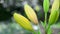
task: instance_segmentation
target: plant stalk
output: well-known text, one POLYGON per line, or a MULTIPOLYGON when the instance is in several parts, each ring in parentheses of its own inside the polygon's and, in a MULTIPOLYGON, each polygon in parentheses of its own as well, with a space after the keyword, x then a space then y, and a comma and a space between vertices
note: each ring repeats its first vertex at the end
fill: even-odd
POLYGON ((47 29, 46 31, 47 26, 46 28, 47 22, 47 11, 45 14, 45 34, 47 34, 47 29))
POLYGON ((47 13, 45 13, 45 27, 46 29, 47 21, 47 13))
POLYGON ((38 23, 38 34, 41 34, 40 27, 38 23))
POLYGON ((34 32, 32 33, 36 34, 38 33, 34 32))

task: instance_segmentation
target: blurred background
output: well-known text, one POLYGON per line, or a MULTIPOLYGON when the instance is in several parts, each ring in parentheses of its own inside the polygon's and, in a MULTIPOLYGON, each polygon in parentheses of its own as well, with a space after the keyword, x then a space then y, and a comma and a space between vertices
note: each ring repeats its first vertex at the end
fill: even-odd
MULTIPOLYGON (((44 21, 44 16, 43 3, 44 0, 0 0, 0 34, 32 34, 32 33, 26 30, 21 27, 20 26, 20 25, 15 22, 13 18, 13 13, 15 12, 20 13, 24 16, 26 17, 24 10, 24 5, 27 3, 34 9, 38 17, 39 22, 40 20, 43 21, 44 21)), ((60 34, 60 16, 56 24, 52 25, 52 27, 51 27, 53 31, 53 34, 60 34)), ((53 0, 50 0, 50 8, 48 14, 48 18, 49 18, 51 6, 53 4, 53 0)), ((43 34, 44 31, 42 25, 41 28, 42 34, 43 34)))

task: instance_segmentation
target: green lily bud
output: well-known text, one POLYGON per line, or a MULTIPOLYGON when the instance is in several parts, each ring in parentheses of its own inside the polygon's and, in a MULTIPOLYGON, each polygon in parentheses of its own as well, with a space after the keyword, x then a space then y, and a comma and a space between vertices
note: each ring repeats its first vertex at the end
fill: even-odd
POLYGON ((49 4, 50 6, 49 1, 50 0, 44 0, 43 4, 44 12, 47 13, 49 9, 49 4))
POLYGON ((54 2, 52 6, 51 13, 49 18, 49 22, 47 23, 52 24, 53 24, 58 20, 59 14, 59 0, 54 0, 54 2))
POLYGON ((59 15, 59 11, 55 10, 57 11, 52 11, 49 18, 49 22, 47 23, 51 24, 54 24, 58 19, 59 15))
POLYGON ((33 31, 32 25, 31 24, 29 20, 20 14, 14 13, 13 16, 16 22, 22 27, 27 30, 33 31))
POLYGON ((24 6, 25 12, 27 16, 34 24, 38 24, 38 21, 37 16, 33 9, 27 4, 25 5, 24 6))

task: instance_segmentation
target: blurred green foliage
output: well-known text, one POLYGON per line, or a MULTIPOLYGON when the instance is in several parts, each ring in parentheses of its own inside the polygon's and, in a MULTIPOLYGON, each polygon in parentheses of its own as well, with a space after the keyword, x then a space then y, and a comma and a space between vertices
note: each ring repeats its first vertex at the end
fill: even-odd
POLYGON ((5 20, 7 20, 11 18, 11 16, 10 12, 5 9, 7 8, 4 8, 0 3, 0 21, 5 20))

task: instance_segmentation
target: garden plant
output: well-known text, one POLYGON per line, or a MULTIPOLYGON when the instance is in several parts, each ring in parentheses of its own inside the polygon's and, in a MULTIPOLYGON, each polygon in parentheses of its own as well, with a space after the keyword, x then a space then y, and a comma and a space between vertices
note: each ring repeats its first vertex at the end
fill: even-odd
POLYGON ((52 34, 51 27, 51 25, 55 24, 59 17, 59 0, 54 0, 54 1, 51 8, 50 13, 49 19, 47 19, 48 17, 47 18, 47 14, 49 11, 50 4, 49 0, 44 0, 43 3, 43 7, 45 15, 45 20, 43 21, 38 20, 37 15, 33 9, 32 8, 32 7, 27 4, 24 5, 24 9, 26 14, 28 18, 28 19, 22 15, 15 12, 14 11, 13 17, 18 24, 23 28, 27 30, 32 32, 34 34, 41 34, 40 25, 41 23, 44 29, 45 33, 46 34, 52 34), (35 31, 32 25, 35 24, 37 27, 38 25, 38 29, 39 30, 35 31))

